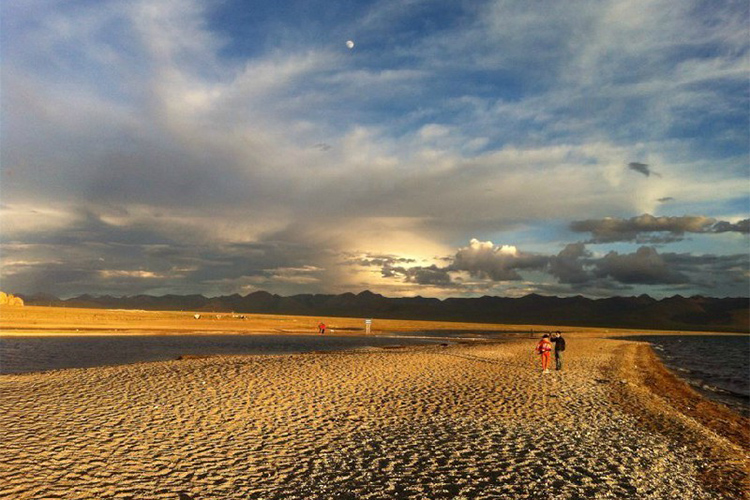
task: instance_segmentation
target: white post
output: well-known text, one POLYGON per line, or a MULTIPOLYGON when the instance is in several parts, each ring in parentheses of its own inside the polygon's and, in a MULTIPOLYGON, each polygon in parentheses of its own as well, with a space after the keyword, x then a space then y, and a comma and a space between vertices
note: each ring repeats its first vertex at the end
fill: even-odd
POLYGON ((369 334, 368 335, 371 333, 371 329, 372 319, 365 319, 365 334, 369 334))

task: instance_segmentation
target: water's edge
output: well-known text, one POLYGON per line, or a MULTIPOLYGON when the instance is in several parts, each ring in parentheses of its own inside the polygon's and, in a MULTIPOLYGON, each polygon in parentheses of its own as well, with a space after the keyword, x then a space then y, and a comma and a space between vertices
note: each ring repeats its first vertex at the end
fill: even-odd
POLYGON ((380 336, 343 336, 279 335, 270 334, 246 336, 229 335, 141 336, 95 336, 77 337, 73 336, 39 337, 0 337, 0 374, 5 375, 32 373, 66 369, 90 368, 175 360, 182 356, 257 355, 289 355, 320 351, 346 351, 369 348, 400 347, 434 345, 448 342, 449 339, 384 335, 380 336))
POLYGON ((725 347, 718 344, 714 351, 698 350, 692 354, 688 352, 690 347, 679 346, 681 351, 675 349, 680 342, 701 342, 705 344, 713 339, 721 339, 726 342, 728 338, 745 343, 750 342, 750 338, 742 335, 732 336, 714 336, 708 335, 679 337, 671 336, 647 335, 649 336, 632 336, 612 337, 617 339, 648 343, 662 365, 673 375, 687 384, 706 399, 723 404, 743 416, 750 417, 750 389, 750 378, 747 374, 747 365, 750 358, 742 355, 726 356, 725 347), (738 385, 743 386, 738 391, 738 385))

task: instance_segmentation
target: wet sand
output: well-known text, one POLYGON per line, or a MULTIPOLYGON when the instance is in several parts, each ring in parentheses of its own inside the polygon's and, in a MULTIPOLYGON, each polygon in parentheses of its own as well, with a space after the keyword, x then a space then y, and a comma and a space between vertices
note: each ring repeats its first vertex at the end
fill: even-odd
POLYGON ((702 398, 662 368, 646 344, 570 335, 565 370, 542 375, 532 352, 534 339, 507 343, 274 356, 217 357, 0 377, 0 497, 17 499, 58 498, 204 499, 209 498, 685 498, 747 498, 750 466, 750 427, 748 420, 702 398))

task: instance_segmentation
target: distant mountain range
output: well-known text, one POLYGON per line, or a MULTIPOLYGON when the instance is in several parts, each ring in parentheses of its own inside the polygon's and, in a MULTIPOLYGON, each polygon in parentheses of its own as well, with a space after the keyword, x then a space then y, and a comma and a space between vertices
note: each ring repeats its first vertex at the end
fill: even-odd
POLYGON ((520 298, 510 298, 487 296, 476 298, 390 298, 367 291, 358 294, 348 293, 337 295, 305 294, 286 297, 260 291, 244 296, 238 294, 210 298, 202 295, 169 295, 159 296, 141 295, 120 297, 83 295, 64 300, 48 295, 21 296, 28 305, 47 305, 72 307, 231 312, 338 317, 351 317, 493 323, 683 330, 702 330, 736 332, 750 332, 750 298, 712 298, 697 296, 689 297, 675 296, 659 300, 646 295, 634 297, 616 297, 601 299, 591 299, 580 296, 561 298, 533 294, 520 298))

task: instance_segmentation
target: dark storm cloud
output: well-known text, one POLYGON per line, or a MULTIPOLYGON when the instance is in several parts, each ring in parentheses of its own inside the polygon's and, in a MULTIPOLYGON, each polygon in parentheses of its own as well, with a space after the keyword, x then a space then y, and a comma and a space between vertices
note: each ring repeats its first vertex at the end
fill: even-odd
POLYGON ((305 234, 296 239, 280 239, 281 232, 270 233, 253 243, 238 243, 203 237, 199 229, 188 225, 181 230, 171 221, 163 224, 157 217, 142 221, 113 223, 95 209, 86 208, 76 211, 76 218, 63 227, 34 232, 24 236, 22 244, 3 234, 1 245, 3 261, 3 286, 16 292, 31 294, 41 291, 66 296, 79 294, 192 293, 200 289, 207 293, 232 293, 244 287, 271 287, 297 279, 314 283, 321 270, 309 264, 321 258, 315 241, 305 241, 305 234))
POLYGON ((595 274, 601 277, 610 277, 619 283, 630 284, 645 284, 649 285, 660 284, 682 284, 691 282, 687 276, 673 269, 653 247, 641 247, 635 253, 622 255, 614 251, 610 252, 595 263, 596 269, 595 274))
POLYGON ((654 285, 687 283, 691 280, 651 247, 641 247, 635 253, 623 254, 613 251, 600 258, 596 258, 585 247, 583 243, 568 244, 557 256, 551 257, 548 272, 557 278, 559 283, 572 285, 573 289, 587 291, 593 288, 600 289, 620 290, 629 285, 654 285))
POLYGON ((348 256, 343 260, 343 264, 351 266, 380 268, 381 277, 386 278, 396 278, 406 283, 411 283, 421 285, 428 285, 432 284, 443 285, 450 285, 451 279, 446 269, 434 266, 419 266, 405 267, 404 264, 413 264, 417 260, 410 258, 406 258, 388 254, 367 254, 364 256, 348 256))
POLYGON ((685 233, 707 234, 729 232, 748 233, 750 226, 747 219, 734 224, 702 216, 662 217, 656 217, 649 214, 639 216, 628 219, 609 218, 575 221, 570 224, 570 229, 575 232, 590 232, 593 237, 589 243, 600 243, 624 241, 633 241, 643 243, 661 243, 680 240, 685 233))
POLYGON ((660 176, 660 175, 650 169, 649 165, 647 164, 636 162, 632 162, 628 164, 628 169, 635 171, 644 175, 648 177, 653 174, 653 175, 660 176))
POLYGON ((386 255, 368 254, 362 257, 353 257, 347 258, 344 262, 348 264, 369 267, 391 267, 398 264, 411 263, 415 262, 415 259, 398 257, 393 255, 386 255))
POLYGON ((98 262, 95 260, 69 261, 63 260, 67 257, 80 256, 79 252, 71 252, 65 248, 55 248, 59 260, 42 260, 38 259, 23 261, 14 257, 19 256, 29 259, 29 250, 40 250, 26 247, 21 251, 15 251, 7 245, 2 245, 4 259, 11 259, 15 262, 10 266, 5 266, 3 280, 3 289, 12 289, 20 293, 40 293, 63 294, 70 290, 74 290, 78 293, 84 293, 90 291, 89 284, 99 279, 98 262))
POLYGON ((736 232, 746 234, 750 234, 750 219, 744 219, 735 224, 727 222, 722 221, 718 222, 711 228, 711 232, 716 233, 732 232, 736 232))
POLYGON ((674 269, 682 273, 695 276, 694 282, 707 289, 714 289, 729 284, 737 285, 740 291, 734 295, 747 295, 747 281, 750 274, 750 260, 746 254, 728 255, 699 255, 667 253, 661 257, 674 269))
POLYGON ((550 258, 549 265, 549 273, 558 278, 560 283, 573 284, 580 284, 589 282, 592 278, 591 273, 584 269, 585 262, 590 259, 591 253, 587 251, 583 243, 568 244, 557 256, 550 258))
POLYGON ((3 236, 2 243, 4 273, 3 277, 4 285, 24 293, 47 292, 64 296, 82 293, 96 294, 142 292, 175 283, 185 274, 177 270, 195 265, 191 250, 173 239, 159 232, 157 228, 140 225, 124 226, 107 223, 92 209, 80 209, 75 219, 68 226, 44 231, 37 231, 25 237, 22 245, 3 236))
POLYGON ((440 268, 434 265, 431 266, 411 268, 404 270, 402 268, 401 272, 405 277, 405 282, 423 285, 433 285, 444 286, 454 284, 446 268, 440 268))
POLYGON ((595 258, 581 243, 569 245, 558 255, 550 259, 549 273, 558 278, 559 283, 571 285, 572 289, 587 293, 600 295, 608 289, 611 293, 624 290, 633 285, 644 285, 680 287, 695 287, 706 290, 714 290, 728 286, 736 296, 746 293, 747 277, 750 273, 750 262, 746 255, 699 255, 668 253, 660 254, 655 248, 644 246, 632 253, 623 254, 613 251, 600 258, 595 258))
POLYGON ((69 225, 48 231, 35 232, 24 237, 25 242, 34 244, 67 245, 71 246, 88 244, 121 245, 177 245, 176 241, 158 228, 158 224, 136 223, 125 225, 119 225, 106 222, 106 212, 112 212, 111 208, 103 211, 90 207, 79 207, 72 212, 74 219, 69 225))

